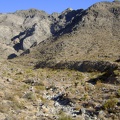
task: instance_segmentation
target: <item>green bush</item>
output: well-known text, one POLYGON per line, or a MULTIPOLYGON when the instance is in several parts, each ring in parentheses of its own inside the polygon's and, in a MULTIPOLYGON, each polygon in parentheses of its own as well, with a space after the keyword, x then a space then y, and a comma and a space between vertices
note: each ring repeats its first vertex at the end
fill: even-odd
POLYGON ((104 103, 103 108, 106 110, 114 112, 113 110, 114 110, 117 103, 118 103, 118 99, 116 98, 111 98, 113 99, 109 99, 104 103))

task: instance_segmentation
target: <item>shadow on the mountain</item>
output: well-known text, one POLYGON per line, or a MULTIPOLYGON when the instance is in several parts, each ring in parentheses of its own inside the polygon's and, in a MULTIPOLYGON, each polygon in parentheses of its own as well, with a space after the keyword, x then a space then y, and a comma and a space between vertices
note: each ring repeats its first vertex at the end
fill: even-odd
POLYGON ((15 42, 17 38, 18 39, 21 40, 13 46, 16 51, 18 52, 19 50, 23 50, 24 49, 23 46, 23 41, 28 37, 33 35, 34 33, 36 24, 35 23, 32 27, 24 31, 19 33, 20 34, 15 36, 10 40, 15 42))
POLYGON ((44 68, 48 67, 46 68, 61 69, 66 69, 77 70, 81 72, 97 72, 95 71, 101 72, 112 71, 118 69, 118 65, 116 64, 111 63, 106 61, 74 61, 62 62, 62 61, 58 63, 51 62, 41 61, 42 62, 38 62, 34 67, 35 67, 35 69, 44 68))
POLYGON ((57 102, 61 105, 65 106, 69 105, 70 107, 70 104, 71 100, 65 96, 63 95, 65 94, 61 94, 56 96, 52 99, 57 102))
POLYGON ((30 53, 30 49, 25 50, 22 54, 21 52, 20 56, 23 56, 30 53))
POLYGON ((104 74, 100 75, 95 78, 89 80, 86 82, 93 84, 93 85, 97 84, 98 80, 100 83, 104 83, 115 84, 117 82, 115 78, 116 78, 116 76, 114 72, 115 71, 106 71, 104 74))
POLYGON ((17 57, 17 55, 13 53, 14 54, 10 54, 7 59, 12 59, 16 57, 17 57))
POLYGON ((55 37, 56 35, 56 37, 61 35, 64 34, 69 33, 73 31, 72 28, 76 25, 81 21, 83 16, 87 14, 85 10, 81 9, 80 9, 76 11, 74 11, 74 10, 68 13, 64 16, 64 15, 60 15, 59 18, 59 19, 63 19, 61 18, 65 17, 66 21, 66 24, 68 21, 68 23, 65 27, 59 26, 61 28, 57 31, 53 29, 57 27, 54 26, 58 26, 58 23, 54 23, 51 27, 51 32, 52 32, 55 37), (74 18, 72 17, 75 16, 74 18))
POLYGON ((14 45, 13 48, 18 52, 21 48, 21 43, 18 43, 14 45))
POLYGON ((120 62, 120 59, 118 59, 114 62, 120 62))

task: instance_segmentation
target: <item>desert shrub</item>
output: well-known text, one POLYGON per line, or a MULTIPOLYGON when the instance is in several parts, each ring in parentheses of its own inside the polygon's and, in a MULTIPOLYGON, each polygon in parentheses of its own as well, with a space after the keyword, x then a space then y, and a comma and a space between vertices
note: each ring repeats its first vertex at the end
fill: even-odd
POLYGON ((74 84, 75 88, 78 86, 79 82, 75 81, 74 84))
POLYGON ((119 89, 116 94, 117 94, 117 97, 120 98, 120 89, 119 89))
POLYGON ((57 120, 73 120, 71 116, 66 115, 63 111, 60 111, 59 114, 59 119, 57 120))
POLYGON ((114 112, 115 107, 118 102, 118 99, 116 98, 111 98, 113 99, 109 99, 104 103, 103 107, 104 109, 109 111, 114 112))
POLYGON ((36 97, 34 93, 30 92, 25 94, 24 98, 27 98, 28 100, 32 100, 32 101, 36 100, 36 97))
POLYGON ((20 102, 16 100, 12 101, 11 107, 16 110, 19 109, 25 109, 25 105, 24 102, 20 102))
POLYGON ((84 97, 83 95, 82 100, 84 100, 84 101, 88 99, 88 94, 84 94, 84 97))
POLYGON ((114 70, 114 74, 117 76, 119 76, 120 74, 120 70, 114 70))

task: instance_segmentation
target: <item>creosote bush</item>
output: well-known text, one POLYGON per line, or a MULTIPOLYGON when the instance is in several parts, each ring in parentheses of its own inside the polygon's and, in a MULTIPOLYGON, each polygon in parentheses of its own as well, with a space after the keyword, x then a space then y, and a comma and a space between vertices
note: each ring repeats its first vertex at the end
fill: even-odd
POLYGON ((113 99, 109 99, 104 103, 103 107, 104 109, 109 111, 114 112, 115 106, 117 105, 118 101, 118 99, 116 98, 111 98, 113 99))

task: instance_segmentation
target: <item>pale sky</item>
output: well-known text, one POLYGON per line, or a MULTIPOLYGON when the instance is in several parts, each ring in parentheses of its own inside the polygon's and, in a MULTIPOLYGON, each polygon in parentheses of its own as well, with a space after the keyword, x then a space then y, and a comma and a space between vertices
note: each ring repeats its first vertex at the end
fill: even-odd
MULTIPOLYGON (((68 8, 71 8, 76 10, 77 9, 82 9, 80 8, 86 9, 93 4, 97 2, 101 2, 101 0, 1 0, 0 3, 0 13, 3 13, 14 12, 18 10, 26 10, 31 8, 35 8, 36 9, 45 11, 50 14, 54 12, 59 12, 59 13, 63 11, 68 8)), ((105 1, 110 1, 110 2, 114 0, 102 0, 105 1)))

